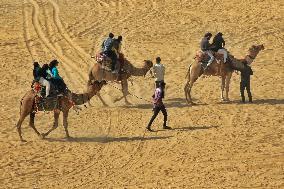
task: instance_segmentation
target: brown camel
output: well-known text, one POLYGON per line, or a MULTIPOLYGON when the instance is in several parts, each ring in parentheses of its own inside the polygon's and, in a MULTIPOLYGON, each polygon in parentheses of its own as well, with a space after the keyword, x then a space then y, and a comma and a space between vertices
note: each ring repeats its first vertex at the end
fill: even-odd
POLYGON ((66 138, 70 138, 68 130, 68 120, 67 122, 68 117, 69 109, 75 105, 81 105, 87 102, 98 92, 99 92, 103 85, 107 83, 104 81, 100 82, 88 83, 87 92, 80 94, 70 93, 66 96, 58 97, 60 98, 56 99, 50 100, 54 102, 49 102, 49 106, 44 109, 44 111, 54 111, 54 120, 53 127, 46 133, 40 134, 35 127, 34 121, 35 117, 35 111, 43 111, 42 107, 37 105, 36 100, 37 93, 33 90, 28 91, 22 99, 20 109, 20 117, 16 125, 19 135, 21 141, 25 142, 22 136, 21 131, 21 127, 22 123, 26 117, 26 116, 30 115, 30 120, 29 124, 32 129, 36 132, 38 136, 44 138, 52 131, 58 127, 58 122, 60 111, 64 112, 63 113, 63 124, 66 134, 66 138), (55 103, 57 108, 56 109, 54 105, 55 103))
POLYGON ((186 76, 187 80, 184 90, 186 98, 188 104, 194 104, 192 101, 191 94, 191 90, 195 81, 202 75, 213 76, 219 76, 222 78, 221 87, 221 99, 224 101, 229 101, 229 97, 228 97, 230 81, 232 74, 234 70, 242 70, 244 67, 244 62, 251 64, 261 50, 265 50, 263 45, 256 45, 258 46, 253 45, 248 51, 248 55, 246 55, 244 59, 237 59, 230 55, 229 54, 230 61, 231 59, 231 64, 226 63, 225 65, 222 61, 218 63, 216 59, 223 60, 223 55, 217 54, 215 59, 209 68, 205 71, 202 69, 202 66, 200 60, 201 59, 195 58, 195 62, 190 65, 186 76), (224 89, 226 89, 225 98, 224 95, 224 89))
MULTIPOLYGON (((144 60, 144 64, 142 68, 138 68, 133 65, 126 59, 124 59, 124 62, 121 69, 123 73, 117 74, 113 73, 104 69, 102 65, 109 65, 110 63, 109 62, 97 63, 93 65, 89 72, 89 82, 105 80, 108 81, 117 82, 121 82, 122 89, 123 95, 122 97, 115 100, 116 101, 120 101, 123 97, 128 105, 129 103, 127 99, 127 95, 129 94, 128 89, 128 84, 127 79, 132 76, 145 76, 148 71, 150 70, 153 65, 152 61, 148 60, 144 60)), ((99 93, 97 95, 100 99, 104 105, 106 105, 99 93)), ((111 61, 108 58, 107 61, 111 61)))

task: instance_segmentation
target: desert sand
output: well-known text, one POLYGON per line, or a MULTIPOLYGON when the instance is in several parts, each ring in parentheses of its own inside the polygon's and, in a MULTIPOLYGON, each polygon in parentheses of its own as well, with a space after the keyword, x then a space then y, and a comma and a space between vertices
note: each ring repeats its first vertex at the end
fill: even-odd
MULTIPOLYGON (((284 50, 284 3, 280 0, 232 0, 228 1, 164 0, 145 1, 131 0, 17 0, 0 0, 0 74, 1 78, 0 103, 0 188, 284 188, 284 50), (91 101, 92 107, 83 108, 79 115, 72 110, 69 117, 69 130, 72 140, 66 140, 61 117, 59 128, 49 135, 46 140, 40 139, 28 125, 28 118, 23 125, 23 136, 29 142, 21 143, 15 127, 19 114, 20 99, 30 87, 32 79, 32 61, 46 63, 55 58, 61 62, 59 70, 71 90, 75 92, 83 92, 86 86, 88 69, 95 63, 90 57, 100 49, 101 41, 111 32, 123 36, 123 53, 136 66, 142 65, 144 59, 154 60, 159 55, 166 68, 166 95, 165 102, 169 115, 169 125, 174 129, 170 131, 162 130, 162 115, 153 124, 154 133, 144 131, 152 112, 152 106, 149 102, 130 96, 129 100, 133 105, 126 106, 124 100, 113 102, 122 92, 108 85, 100 92, 109 107, 104 107, 96 96, 91 101), (220 103, 220 77, 208 77, 199 79, 195 85, 192 93, 196 106, 187 106, 183 90, 187 69, 199 47, 200 40, 207 30, 215 34, 220 31, 224 34, 227 49, 237 57, 244 57, 251 45, 264 44, 265 50, 260 53, 252 66, 254 73, 251 82, 254 104, 240 104, 239 89, 240 75, 234 73, 231 81, 230 92, 231 103, 220 103)), ((150 101, 154 88, 154 82, 149 74, 145 77, 133 77, 129 88, 131 93, 150 101)), ((52 126, 53 114, 42 113, 36 114, 36 126, 40 132, 45 132, 52 126)))

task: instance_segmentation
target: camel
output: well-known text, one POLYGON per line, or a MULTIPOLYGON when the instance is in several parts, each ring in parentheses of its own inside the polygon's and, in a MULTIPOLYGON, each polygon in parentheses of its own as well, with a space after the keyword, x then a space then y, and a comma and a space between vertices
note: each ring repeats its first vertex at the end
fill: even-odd
MULTIPOLYGON (((143 67, 139 68, 136 67, 132 64, 126 59, 124 57, 123 61, 124 61, 121 69, 123 73, 117 74, 113 73, 103 68, 103 64, 104 65, 110 64, 110 59, 105 60, 108 62, 98 63, 94 64, 89 71, 89 82, 98 81, 104 80, 114 82, 121 82, 123 96, 114 101, 118 101, 124 98, 126 104, 130 104, 127 99, 127 95, 129 94, 128 89, 128 84, 127 80, 132 76, 145 76, 149 70, 150 70, 153 65, 152 61, 148 60, 144 60, 144 64, 143 67)), ((106 105, 103 100, 99 93, 97 95, 105 106, 107 106, 106 105)))
MULTIPOLYGON (((41 135, 36 128, 34 123, 35 115, 37 111, 42 111, 44 110, 36 104, 36 99, 37 93, 33 90, 28 91, 22 99, 20 107, 20 117, 16 125, 19 135, 21 142, 27 142, 22 138, 21 126, 25 118, 30 114, 30 120, 29 125, 36 133, 36 134, 42 138, 45 138, 47 135, 58 127, 58 121, 61 110, 63 113, 63 124, 66 134, 66 138, 70 138, 68 130, 68 115, 70 108, 76 105, 81 105, 87 102, 98 92, 99 92, 103 85, 107 83, 104 81, 100 82, 96 81, 98 82, 88 83, 88 84, 86 93, 79 94, 68 92, 70 94, 57 98, 59 99, 50 99, 55 100, 58 108, 55 108, 55 106, 50 106, 43 111, 55 111, 54 112, 54 120, 53 127, 47 132, 41 135)), ((53 103, 48 103, 51 104, 53 103)))
POLYGON ((229 101, 229 95, 228 97, 230 81, 232 74, 234 70, 240 70, 244 69, 244 65, 243 62, 245 62, 249 65, 252 63, 257 56, 260 51, 265 49, 263 44, 261 45, 253 45, 248 51, 248 55, 245 56, 244 59, 238 59, 234 57, 231 55, 229 55, 230 61, 231 59, 231 64, 226 63, 225 65, 222 61, 224 56, 217 53, 215 58, 213 62, 208 69, 204 71, 201 64, 200 59, 196 58, 195 59, 194 63, 191 64, 188 69, 186 76, 187 81, 184 90, 187 102, 191 105, 195 105, 194 104, 191 97, 191 90, 195 81, 202 75, 213 76, 220 76, 221 78, 221 97, 222 101, 229 101), (224 89, 226 89, 225 98, 224 95, 224 89), (221 60, 219 63, 215 60, 221 60))

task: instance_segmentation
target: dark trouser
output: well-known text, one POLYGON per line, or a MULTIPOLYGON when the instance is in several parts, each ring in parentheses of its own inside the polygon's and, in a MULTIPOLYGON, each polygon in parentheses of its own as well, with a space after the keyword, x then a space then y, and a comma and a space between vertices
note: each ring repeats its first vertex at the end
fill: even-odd
POLYGON ((164 80, 160 80, 162 81, 155 81, 156 87, 156 88, 160 87, 160 83, 164 82, 164 80))
POLYGON ((162 112, 164 117, 164 121, 163 126, 166 126, 167 118, 167 113, 166 109, 164 105, 160 106, 157 106, 153 108, 153 113, 154 113, 147 127, 148 128, 150 128, 153 122, 161 110, 162 112))
POLYGON ((55 85, 57 89, 60 93, 65 91, 67 87, 65 83, 62 79, 51 79, 51 82, 55 85))
POLYGON ((245 98, 244 91, 246 88, 249 99, 249 102, 252 102, 252 95, 250 89, 250 80, 246 80, 248 81, 241 81, 240 84, 240 90, 242 101, 243 102, 245 102, 245 98))
POLYGON ((115 52, 113 51, 105 51, 104 54, 105 52, 106 56, 110 57, 112 59, 111 70, 114 71, 115 69, 116 64, 117 60, 117 56, 115 52))

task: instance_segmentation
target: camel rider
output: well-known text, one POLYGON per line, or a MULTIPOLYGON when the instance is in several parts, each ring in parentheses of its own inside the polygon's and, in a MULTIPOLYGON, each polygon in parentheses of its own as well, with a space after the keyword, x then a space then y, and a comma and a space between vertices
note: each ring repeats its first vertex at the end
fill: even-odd
POLYGON ((41 69, 41 68, 38 62, 34 62, 33 65, 34 66, 33 73, 34 79, 35 81, 39 81, 39 73, 41 69))
POLYGON ((39 62, 34 62, 34 68, 33 73, 35 81, 38 81, 41 85, 46 87, 46 93, 45 97, 48 97, 49 96, 50 88, 50 84, 48 80, 47 79, 47 75, 45 69, 45 65, 46 65, 48 64, 43 65, 42 69, 39 64, 37 63, 39 62))
POLYGON ((226 63, 228 57, 228 53, 226 49, 224 48, 225 46, 225 41, 222 36, 223 35, 220 31, 219 33, 217 33, 213 39, 212 48, 213 51, 218 53, 223 54, 224 58, 224 63, 226 63))
POLYGON ((107 39, 103 41, 102 46, 102 50, 105 55, 111 58, 112 62, 111 69, 113 73, 116 73, 115 69, 117 58, 117 56, 114 49, 113 44, 114 40, 113 39, 114 35, 111 33, 110 33, 108 38, 107 39))
POLYGON ((65 83, 62 78, 62 77, 59 76, 59 73, 57 67, 59 63, 57 60, 52 60, 49 65, 49 68, 51 72, 51 80, 55 85, 60 93, 64 93, 67 87, 65 83))
POLYGON ((212 34, 210 33, 206 33, 202 39, 200 44, 202 52, 207 53, 210 58, 210 59, 207 64, 205 68, 205 70, 207 69, 214 60, 214 58, 213 54, 211 50, 211 43, 210 45, 209 41, 212 36, 212 34))
POLYGON ((118 36, 118 38, 116 39, 114 39, 113 44, 113 46, 115 50, 115 51, 118 58, 121 52, 121 50, 122 42, 121 44, 122 40, 122 36, 118 36))
POLYGON ((122 41, 122 36, 118 36, 118 37, 119 38, 115 39, 114 40, 113 46, 116 54, 118 58, 117 67, 116 65, 116 70, 120 70, 120 69, 124 62, 124 57, 121 51, 122 41))
POLYGON ((156 63, 153 67, 153 71, 155 79, 156 88, 158 88, 160 85, 160 83, 164 83, 165 68, 163 64, 161 64, 161 58, 159 57, 156 58, 156 63))

